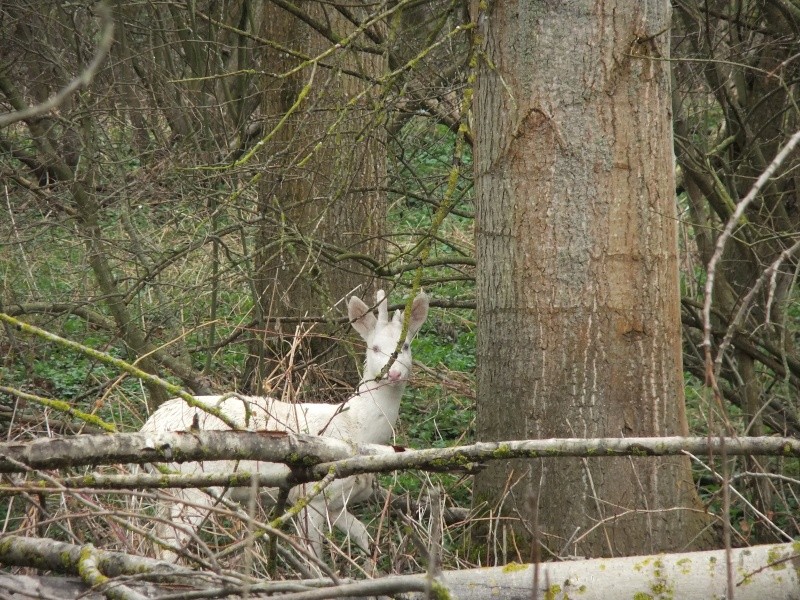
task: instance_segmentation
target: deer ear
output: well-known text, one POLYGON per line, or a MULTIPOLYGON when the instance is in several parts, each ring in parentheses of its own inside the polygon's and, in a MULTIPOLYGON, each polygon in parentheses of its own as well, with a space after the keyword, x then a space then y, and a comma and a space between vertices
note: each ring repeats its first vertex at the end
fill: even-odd
POLYGON ((376 303, 378 311, 378 321, 381 323, 386 324, 389 322, 388 317, 388 302, 387 297, 384 290, 376 290, 376 303))
POLYGON ((348 303, 348 316, 354 329, 367 341, 369 334, 374 330, 377 320, 374 314, 369 310, 369 306, 356 296, 352 296, 348 303))
POLYGON ((429 297, 421 290, 412 303, 411 313, 409 321, 408 332, 407 338, 410 339, 414 337, 421 327, 427 318, 429 307, 429 297))

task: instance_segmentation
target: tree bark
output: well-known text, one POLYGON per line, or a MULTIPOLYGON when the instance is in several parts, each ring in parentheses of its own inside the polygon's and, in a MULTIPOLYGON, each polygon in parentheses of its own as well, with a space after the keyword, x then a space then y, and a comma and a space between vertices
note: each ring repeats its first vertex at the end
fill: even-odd
MULTIPOLYGON (((434 471, 478 471, 486 467, 482 462, 517 458, 600 457, 607 462, 621 456, 643 457, 694 455, 765 456, 800 457, 800 441, 793 438, 765 437, 708 438, 702 437, 517 440, 478 443, 464 446, 416 450, 376 444, 353 444, 333 438, 280 432, 211 430, 205 431, 87 435, 58 438, 42 438, 24 443, 0 443, 0 472, 21 472, 30 468, 45 469, 104 464, 248 459, 283 463, 299 468, 312 479, 321 479, 331 472, 339 478, 355 474, 416 468, 434 471)), ((107 475, 72 480, 69 486, 92 485, 103 486, 110 482, 124 481, 125 487, 151 481, 157 487, 186 487, 190 485, 220 485, 218 475, 207 474, 197 478, 180 476, 176 479, 151 480, 144 477, 139 481, 107 475)), ((263 485, 275 485, 288 482, 275 480, 263 485)))
MULTIPOLYGON (((670 10, 668 1, 644 4, 628 0, 600 3, 585 1, 569 3, 494 2, 486 15, 476 15, 487 60, 482 64, 475 96, 476 146, 477 328, 477 434, 479 439, 683 435, 687 432, 682 383, 677 247, 668 63, 670 10)), ((475 478, 475 506, 503 504, 503 516, 522 516, 513 529, 524 554, 538 512, 538 539, 548 553, 608 556, 703 547, 706 520, 699 511, 687 458, 512 461, 475 478)))
MULTIPOLYGON (((26 443, 0 443, 0 472, 21 472, 27 468, 38 469, 64 468, 85 465, 161 462, 177 463, 189 461, 218 460, 257 460, 281 463, 296 467, 349 457, 356 453, 352 445, 340 440, 300 434, 287 434, 283 432, 219 431, 204 431, 120 434, 75 436, 63 438, 42 438, 26 443)), ((364 448, 375 448, 379 451, 392 448, 365 444, 364 448)))
MULTIPOLYGON (((795 566, 798 554, 797 544, 758 546, 733 550, 728 558, 724 550, 678 554, 641 556, 613 559, 598 559, 538 564, 513 564, 506 567, 446 571, 432 581, 427 574, 393 576, 361 581, 344 580, 324 587, 318 580, 312 588, 286 595, 290 600, 359 597, 406 592, 403 596, 409 598, 451 597, 467 600, 501 597, 507 600, 529 600, 536 597, 555 598, 579 597, 583 599, 672 597, 689 600, 726 597, 728 593, 726 567, 729 557, 733 570, 732 582, 737 600, 788 600, 796 598, 800 577, 795 566), (432 584, 435 596, 428 589, 432 584)), ((116 577, 144 593, 169 593, 168 589, 154 590, 152 582, 145 588, 126 575, 148 574, 150 580, 180 584, 186 591, 200 589, 230 598, 239 598, 233 578, 229 574, 224 586, 210 573, 192 571, 150 559, 44 539, 8 536, 0 546, 0 564, 37 567, 76 576, 87 554, 95 555, 100 571, 108 577, 116 577)), ((51 578, 36 578, 0 574, 0 586, 14 589, 46 592, 58 589, 51 578)), ((248 581, 242 578, 241 593, 251 598, 274 597, 275 591, 286 593, 281 581, 248 581)), ((71 578, 63 580, 59 597, 78 598, 78 590, 88 591, 86 598, 99 599, 84 583, 71 578)))
MULTIPOLYGON (((258 366, 251 361, 250 385, 254 393, 268 393, 273 385, 267 380, 292 343, 295 327, 286 331, 267 323, 267 317, 293 317, 333 310, 331 316, 342 314, 342 300, 355 290, 369 298, 372 291, 364 287, 375 275, 356 262, 332 263, 324 258, 330 251, 368 255, 380 262, 383 257, 386 210, 385 196, 386 154, 382 123, 387 118, 378 100, 380 89, 370 82, 385 73, 385 54, 360 52, 354 46, 368 39, 358 34, 351 45, 338 49, 324 60, 334 69, 306 68, 272 81, 262 89, 262 111, 265 117, 265 134, 277 126, 299 100, 302 89, 310 83, 311 88, 299 108, 284 122, 263 153, 268 162, 259 185, 258 213, 264 218, 256 238, 255 279, 256 306, 267 336, 257 341, 252 356, 260 358, 258 366), (345 71, 364 74, 362 79, 345 71)), ((317 2, 307 2, 300 8, 309 20, 329 27, 329 37, 279 6, 265 2, 260 9, 266 37, 313 58, 329 50, 333 43, 330 37, 353 35, 356 27, 333 8, 317 2)), ((327 368, 352 386, 359 380, 354 361, 342 344, 331 338, 335 328, 320 325, 301 342, 303 358, 324 359, 327 368)), ((277 72, 289 72, 302 62, 278 50, 268 50, 269 62, 277 72)), ((312 370, 303 382, 317 394, 329 392, 331 383, 312 370)), ((365 8, 352 7, 359 19, 369 15, 365 8)), ((276 371, 286 372, 285 364, 276 371)))

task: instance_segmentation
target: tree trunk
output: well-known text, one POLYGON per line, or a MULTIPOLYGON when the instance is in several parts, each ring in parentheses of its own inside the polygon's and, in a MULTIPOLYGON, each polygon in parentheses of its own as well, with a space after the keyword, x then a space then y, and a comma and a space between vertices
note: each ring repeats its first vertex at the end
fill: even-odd
MULTIPOLYGON (((485 56, 475 94, 476 147, 478 366, 478 439, 681 435, 687 432, 682 382, 677 246, 670 111, 669 46, 670 5, 665 1, 643 5, 633 0, 599 3, 586 0, 572 3, 494 2, 488 14, 477 16, 485 56)), ((529 558, 531 536, 549 553, 607 556, 678 550, 704 545, 703 529, 707 522, 695 494, 688 458, 614 459, 511 460, 502 468, 488 469, 475 478, 475 505, 502 506, 503 523, 511 522, 524 560, 529 558)))
MULTIPOLYGON (((263 359, 249 378, 255 393, 270 392, 271 384, 265 380, 274 371, 283 374, 287 367, 278 363, 292 343, 295 327, 284 330, 270 318, 309 315, 343 316, 343 299, 355 290, 368 295, 372 292, 360 287, 372 280, 373 274, 355 261, 338 262, 330 256, 343 253, 362 254, 380 262, 384 243, 386 204, 381 188, 385 186, 386 156, 381 124, 385 117, 367 79, 379 77, 385 70, 385 56, 349 48, 337 50, 321 62, 334 68, 307 67, 287 77, 271 81, 263 90, 262 110, 265 118, 264 134, 274 129, 299 100, 303 88, 311 82, 311 92, 275 135, 264 155, 268 161, 260 184, 258 214, 264 218, 256 241, 255 290, 260 317, 264 319, 265 337, 258 341, 253 355, 263 359), (342 72, 346 70, 363 74, 363 78, 342 72)), ((330 49, 332 42, 293 15, 268 2, 261 8, 266 36, 305 55, 315 57, 330 49)), ((353 386, 358 380, 355 362, 332 336, 334 330, 318 325, 301 346, 304 359, 324 357, 326 367, 353 386)), ((333 9, 318 3, 303 3, 302 10, 315 21, 329 24, 334 32, 344 37, 354 31, 354 26, 333 9)), ((269 62, 276 72, 287 72, 302 62, 282 52, 271 51, 275 59, 269 62)), ((330 385, 312 374, 303 380, 318 392, 330 385)), ((366 36, 356 36, 357 43, 366 42, 366 36)))

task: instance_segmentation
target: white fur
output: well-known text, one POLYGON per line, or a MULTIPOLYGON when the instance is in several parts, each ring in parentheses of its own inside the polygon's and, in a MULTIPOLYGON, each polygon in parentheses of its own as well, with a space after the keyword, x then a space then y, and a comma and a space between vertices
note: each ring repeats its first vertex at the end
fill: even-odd
MULTIPOLYGON (((402 314, 399 310, 389 320, 387 300, 382 290, 376 293, 378 317, 356 296, 348 302, 348 313, 353 326, 366 342, 367 350, 363 377, 355 395, 348 399, 345 406, 317 403, 287 403, 268 397, 235 396, 221 400, 222 396, 196 397, 200 402, 219 409, 242 429, 289 431, 338 438, 346 441, 385 444, 392 439, 403 391, 411 373, 412 359, 409 344, 427 317, 429 299, 422 291, 413 302, 407 335, 401 348, 397 348, 402 328, 402 314), (376 380, 396 350, 400 352, 388 371, 380 380, 376 380)), ((331 525, 347 534, 354 543, 368 553, 371 538, 365 526, 347 510, 347 504, 365 500, 371 493, 373 475, 360 475, 334 481, 323 493, 312 499, 298 518, 298 528, 303 531, 315 553, 321 555, 323 537, 331 525)), ((176 490, 176 496, 182 500, 169 506, 169 521, 178 527, 159 525, 155 533, 169 544, 182 545, 188 538, 187 527, 196 528, 202 522, 213 499, 199 489, 176 490)), ((140 431, 153 432, 188 430, 195 424, 205 431, 230 429, 221 420, 177 398, 167 401, 150 416, 140 431)), ((251 461, 211 461, 176 464, 171 467, 184 474, 204 472, 257 472, 265 474, 285 472, 289 469, 282 464, 251 461)), ((303 495, 302 485, 291 490, 289 498, 292 502, 303 495)), ((162 552, 162 558, 176 558, 175 552, 162 552)), ((275 499, 275 490, 266 490, 265 497, 275 499)))

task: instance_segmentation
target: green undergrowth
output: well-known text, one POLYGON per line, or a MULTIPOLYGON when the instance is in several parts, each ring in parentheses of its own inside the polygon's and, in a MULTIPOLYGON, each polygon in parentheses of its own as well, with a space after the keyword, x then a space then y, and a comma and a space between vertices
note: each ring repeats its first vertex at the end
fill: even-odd
MULTIPOLYGON (((20 337, 13 351, 6 355, 7 360, 0 368, 0 380, 4 385, 47 398, 63 402, 75 409, 95 415, 107 423, 116 424, 119 430, 125 430, 130 418, 128 401, 136 405, 142 392, 138 381, 124 376, 111 367, 58 345, 20 337)), ((79 318, 71 316, 58 321, 50 321, 50 330, 66 338, 80 340, 83 345, 108 353, 117 358, 126 359, 121 349, 110 341, 105 332, 95 331, 79 318)), ((9 394, 0 394, 0 403, 8 407, 14 406, 15 398, 9 394)), ((52 419, 65 419, 64 415, 53 409, 47 409, 52 419)))

